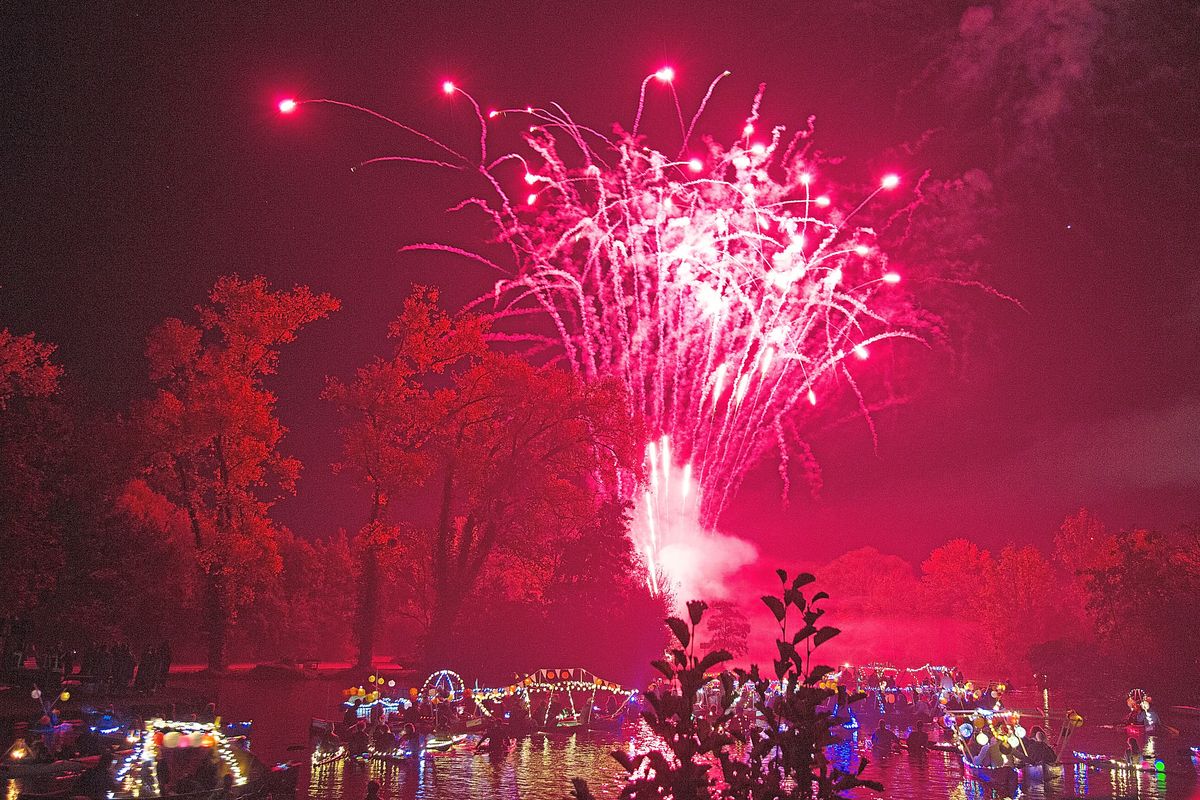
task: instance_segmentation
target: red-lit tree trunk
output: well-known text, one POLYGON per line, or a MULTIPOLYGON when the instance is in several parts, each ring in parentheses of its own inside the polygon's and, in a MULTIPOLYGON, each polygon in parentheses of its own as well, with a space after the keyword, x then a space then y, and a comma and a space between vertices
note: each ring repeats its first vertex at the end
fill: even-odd
POLYGON ((380 559, 381 543, 366 533, 382 521, 386 507, 385 495, 376 483, 368 526, 361 535, 368 540, 362 542, 361 553, 362 566, 356 611, 356 629, 358 634, 357 651, 357 668, 368 670, 371 668, 375 653, 380 613, 381 587, 382 581, 380 559))

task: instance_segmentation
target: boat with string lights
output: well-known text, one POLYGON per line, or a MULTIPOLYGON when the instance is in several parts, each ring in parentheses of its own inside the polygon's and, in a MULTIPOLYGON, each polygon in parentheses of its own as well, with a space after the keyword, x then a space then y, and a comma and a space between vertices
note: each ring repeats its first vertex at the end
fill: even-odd
POLYGON ((131 734, 133 749, 116 763, 113 798, 169 797, 211 793, 228 778, 234 796, 266 794, 278 797, 295 795, 299 764, 290 763, 268 766, 249 751, 246 725, 222 726, 219 718, 209 722, 168 720, 157 718, 145 723, 142 729, 131 734))

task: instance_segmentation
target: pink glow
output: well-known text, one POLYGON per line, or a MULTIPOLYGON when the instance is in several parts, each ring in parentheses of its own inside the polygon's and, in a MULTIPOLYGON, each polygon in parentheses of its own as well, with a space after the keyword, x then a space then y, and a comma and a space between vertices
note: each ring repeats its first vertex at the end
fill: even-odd
POLYGON ((881 182, 881 187, 888 190, 896 188, 900 182, 900 177, 896 174, 892 173, 884 176, 881 182))
POLYGON ((882 279, 887 283, 892 284, 898 284, 901 280, 901 276, 897 273, 893 272, 889 272, 884 274, 882 279))
POLYGON ((693 172, 700 172, 703 168, 703 162, 698 158, 691 158, 688 163, 688 168, 693 172))
POLYGON ((280 113, 286 114, 290 114, 294 112, 298 105, 297 100, 290 98, 285 98, 287 99, 280 100, 278 104, 278 109, 280 113))
POLYGON ((527 196, 526 200, 527 204, 531 206, 536 204, 537 198, 537 194, 532 193, 527 196))
POLYGON ((443 82, 442 86, 442 90, 445 94, 449 95, 453 93, 456 89, 455 84, 451 81, 448 80, 443 82))
POLYGON ((831 203, 830 198, 826 195, 822 195, 817 197, 814 201, 817 206, 823 208, 828 207, 831 203))
POLYGON ((655 73, 655 77, 659 80, 665 82, 669 82, 673 81, 675 74, 673 68, 669 66, 664 66, 655 73))

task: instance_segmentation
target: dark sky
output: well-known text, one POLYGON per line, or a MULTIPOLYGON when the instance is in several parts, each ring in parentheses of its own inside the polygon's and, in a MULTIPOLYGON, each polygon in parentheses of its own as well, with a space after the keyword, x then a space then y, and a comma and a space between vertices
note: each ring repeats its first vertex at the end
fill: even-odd
POLYGON ((343 299, 342 312, 310 329, 284 355, 276 382, 290 450, 307 464, 297 497, 279 503, 280 519, 307 536, 358 525, 367 501, 329 473, 338 442, 331 410, 316 398, 327 374, 343 375, 385 347, 384 332, 411 281, 435 282, 454 303, 486 289, 488 277, 455 259, 396 254, 397 247, 419 240, 469 242, 478 233, 441 215, 465 188, 439 175, 395 166, 350 173, 362 158, 405 153, 413 144, 375 123, 329 107, 309 106, 282 120, 273 107, 282 96, 329 97, 365 104, 454 141, 475 136, 468 108, 441 95, 440 82, 452 77, 489 107, 558 101, 588 124, 630 123, 641 78, 665 63, 674 65, 684 107, 693 107, 714 75, 730 69, 703 127, 714 134, 736 130, 759 82, 767 82, 765 120, 795 125, 816 114, 820 146, 860 162, 865 175, 882 159, 947 180, 979 169, 994 186, 981 277, 1023 303, 1025 311, 981 293, 961 295, 975 312, 956 332, 955 356, 931 362, 907 407, 880 415, 878 454, 864 425, 845 425, 813 438, 826 485, 816 502, 799 490, 783 510, 772 463, 751 477, 724 523, 735 533, 757 540, 774 561, 822 558, 865 543, 917 560, 949 536, 1045 543, 1062 517, 1085 504, 1114 525, 1170 526, 1200 519, 1200 284, 1195 252, 1200 211, 1199 15, 1195 4, 1073 0, 1003 0, 994 6, 890 1, 793 2, 689 6, 685 3, 325 4, 7 4, 2 17, 4 192, 0 244, 0 324, 54 341, 71 377, 97 405, 118 410, 147 388, 142 342, 153 323, 187 311, 221 273, 262 274, 281 284, 305 283, 343 299))

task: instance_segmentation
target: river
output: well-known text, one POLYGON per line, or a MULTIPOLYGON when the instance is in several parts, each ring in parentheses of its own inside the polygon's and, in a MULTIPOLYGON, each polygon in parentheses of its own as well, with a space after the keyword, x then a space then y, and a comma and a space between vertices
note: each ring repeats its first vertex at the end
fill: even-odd
MULTIPOLYGON (((598 798, 617 798, 625 773, 609 753, 616 748, 630 750, 649 745, 654 739, 644 725, 619 734, 592 732, 523 738, 503 759, 471 754, 466 748, 398 764, 376 763, 361 765, 339 762, 317 768, 300 780, 314 800, 357 800, 365 795, 366 783, 372 779, 380 781, 384 800, 457 800, 461 798, 500 798, 504 800, 562 800, 570 797, 570 777, 585 777, 598 798)), ((305 746, 310 717, 337 717, 343 684, 329 679, 278 682, 236 677, 214 682, 210 687, 226 719, 253 719, 252 750, 269 763, 306 757, 297 747, 305 746)), ((1061 780, 1022 787, 1019 796, 1033 798, 1162 798, 1166 800, 1200 800, 1195 768, 1173 766, 1163 774, 1070 765, 1061 780)), ((887 789, 883 794, 862 790, 854 793, 861 798, 885 797, 894 800, 926 800, 930 798, 977 800, 988 796, 987 787, 965 776, 956 755, 933 751, 918 759, 899 753, 870 764, 863 776, 881 781, 887 789)), ((1105 706, 1095 700, 1073 698, 1070 707, 1079 709, 1089 720, 1071 742, 1073 749, 1094 753, 1118 754, 1124 749, 1125 730, 1102 726, 1099 720, 1120 718, 1123 707, 1120 699, 1105 706)), ((1200 724, 1193 720, 1167 718, 1169 722, 1183 729, 1180 736, 1160 742, 1160 749, 1200 745, 1200 724)), ((1035 724, 1041 724, 1042 698, 1013 693, 1005 698, 1013 708, 1029 709, 1035 724)), ((1055 730, 1069 704, 1064 699, 1051 698, 1050 716, 1055 730)))
MULTIPOLYGON (((397 763, 373 762, 366 764, 339 762, 308 769, 308 734, 311 718, 340 718, 343 682, 331 678, 277 680, 236 674, 219 679, 173 675, 172 683, 215 700, 225 721, 252 721, 251 750, 266 763, 304 762, 300 786, 313 800, 361 800, 371 779, 381 782, 383 800, 459 800, 463 798, 496 798, 500 800, 564 800, 570 797, 570 778, 583 777, 599 799, 615 800, 624 784, 624 772, 610 754, 615 748, 631 752, 653 746, 655 739, 643 723, 620 732, 586 732, 535 736, 522 739, 504 756, 474 755, 467 746, 397 763)), ((1181 728, 1180 735, 1157 741, 1158 749, 1170 766, 1160 774, 1069 764, 1063 777, 1047 784, 1022 785, 1018 796, 1037 799, 1122 797, 1169 800, 1200 800, 1195 762, 1179 763, 1174 753, 1200 743, 1200 719, 1166 714, 1166 722, 1181 728)), ((932 750, 920 758, 898 753, 869 764, 863 776, 885 784, 884 794, 859 789, 852 795, 863 800, 885 797, 894 800, 982 800, 990 795, 987 786, 965 776, 957 755, 932 750)), ((1122 701, 1100 703, 1096 698, 1050 698, 1048 730, 1056 730, 1068 708, 1078 709, 1088 720, 1071 741, 1071 750, 1114 755, 1123 752, 1126 730, 1102 724, 1122 716, 1122 701)), ((1025 725, 1045 725, 1045 698, 1013 692, 1006 696, 1006 706, 1022 710, 1025 725)), ((10 781, 5 792, 8 800, 15 800, 19 791, 53 791, 53 783, 22 786, 10 781)), ((836 760, 857 759, 854 739, 831 752, 836 760)), ((861 709, 864 732, 873 728, 870 710, 861 709)))

